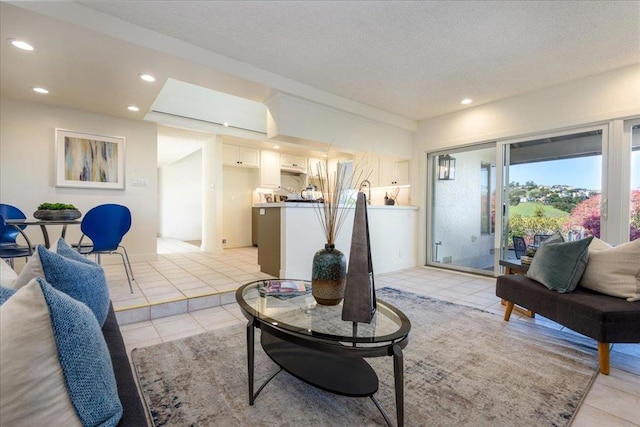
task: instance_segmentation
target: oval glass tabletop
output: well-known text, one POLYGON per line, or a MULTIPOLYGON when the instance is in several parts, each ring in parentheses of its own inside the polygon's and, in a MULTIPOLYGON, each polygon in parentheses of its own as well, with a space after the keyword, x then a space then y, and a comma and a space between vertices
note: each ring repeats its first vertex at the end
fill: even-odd
POLYGON ((286 279, 274 279, 251 282, 239 288, 236 293, 236 299, 242 310, 259 320, 288 331, 318 338, 350 343, 382 343, 396 341, 407 336, 411 327, 410 321, 401 311, 389 304, 378 299, 376 312, 370 324, 359 323, 354 327, 354 322, 342 320, 342 304, 331 306, 318 305, 311 294, 311 283, 307 281, 289 280, 298 284, 304 284, 305 291, 293 291, 289 293, 274 293, 264 292, 265 288, 270 289, 269 285, 277 282, 290 281, 286 279))

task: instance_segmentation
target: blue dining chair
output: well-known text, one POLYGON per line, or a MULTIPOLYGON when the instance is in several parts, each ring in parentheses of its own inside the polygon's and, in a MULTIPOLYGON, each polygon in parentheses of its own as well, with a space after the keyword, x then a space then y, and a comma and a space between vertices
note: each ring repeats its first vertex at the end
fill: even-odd
POLYGON ((14 268, 14 259, 23 257, 27 258, 33 254, 33 248, 29 239, 22 229, 18 226, 7 225, 4 215, 0 215, 0 232, 2 236, 2 241, 0 241, 0 258, 8 260, 11 267, 14 268), (18 234, 22 235, 27 244, 26 246, 21 245, 16 242, 18 234), (11 241, 8 236, 14 236, 11 241))
MULTIPOLYGON (((5 227, 0 237, 0 244, 16 244, 16 240, 20 231, 25 229, 27 225, 21 225, 17 227, 9 226, 5 227)), ((0 214, 5 220, 10 219, 26 219, 25 214, 18 208, 12 205, 0 203, 0 214)))
POLYGON ((122 259, 129 285, 131 293, 133 293, 132 285, 133 273, 126 248, 120 244, 124 236, 130 229, 132 220, 130 211, 126 206, 115 204, 103 204, 90 209, 84 216, 81 222, 81 227, 82 235, 77 245, 74 245, 81 254, 86 255, 95 255, 98 263, 100 263, 100 254, 118 254, 122 259), (82 243, 85 237, 91 240, 91 243, 82 243), (122 248, 122 252, 118 251, 122 248))

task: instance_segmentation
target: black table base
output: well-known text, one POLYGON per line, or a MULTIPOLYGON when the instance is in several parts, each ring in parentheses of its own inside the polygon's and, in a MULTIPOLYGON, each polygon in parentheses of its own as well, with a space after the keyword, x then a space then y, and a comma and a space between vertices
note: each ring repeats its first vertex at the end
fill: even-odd
MULTIPOLYGON (((255 331, 253 322, 248 322, 247 327, 247 348, 249 403, 253 405, 257 397, 267 384, 279 373, 284 370, 301 380, 317 388, 336 394, 352 397, 369 397, 378 409, 388 426, 392 426, 391 420, 374 396, 378 389, 379 384, 377 375, 373 369, 362 357, 355 355, 345 355, 342 351, 350 352, 354 347, 347 346, 335 348, 335 352, 330 351, 331 345, 323 350, 296 344, 286 339, 287 335, 275 330, 275 335, 266 331, 262 324, 260 340, 264 351, 280 368, 261 385, 254 394, 254 337, 255 331)), ((404 426, 404 389, 402 348, 406 346, 408 340, 404 340, 390 347, 389 356, 393 356, 394 380, 397 426, 404 426)), ((313 347, 322 348, 326 346, 319 346, 317 341, 313 347)), ((360 346, 359 350, 366 350, 360 346)))

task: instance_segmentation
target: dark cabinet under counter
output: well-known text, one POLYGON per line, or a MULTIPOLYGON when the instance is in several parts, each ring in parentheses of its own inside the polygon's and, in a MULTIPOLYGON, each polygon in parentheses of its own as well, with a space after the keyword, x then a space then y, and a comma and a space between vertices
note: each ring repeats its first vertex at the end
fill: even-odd
POLYGON ((281 246, 281 208, 277 207, 262 208, 258 207, 254 207, 252 212, 256 219, 256 227, 257 231, 256 235, 258 250, 258 263, 260 266, 260 271, 276 277, 280 277, 281 258, 280 260, 281 246))

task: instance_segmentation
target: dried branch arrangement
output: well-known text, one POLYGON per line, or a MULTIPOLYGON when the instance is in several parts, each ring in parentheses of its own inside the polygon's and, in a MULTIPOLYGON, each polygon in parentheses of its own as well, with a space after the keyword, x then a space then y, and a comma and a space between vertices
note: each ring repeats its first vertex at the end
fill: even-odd
POLYGON ((319 162, 316 176, 319 180, 318 191, 322 192, 322 201, 317 201, 313 203, 314 208, 326 239, 326 244, 334 244, 340 230, 345 221, 347 214, 349 208, 353 207, 356 201, 356 197, 351 197, 352 190, 356 189, 357 184, 368 177, 364 175, 362 168, 355 164, 338 162, 336 171, 330 173, 327 166, 319 162))

